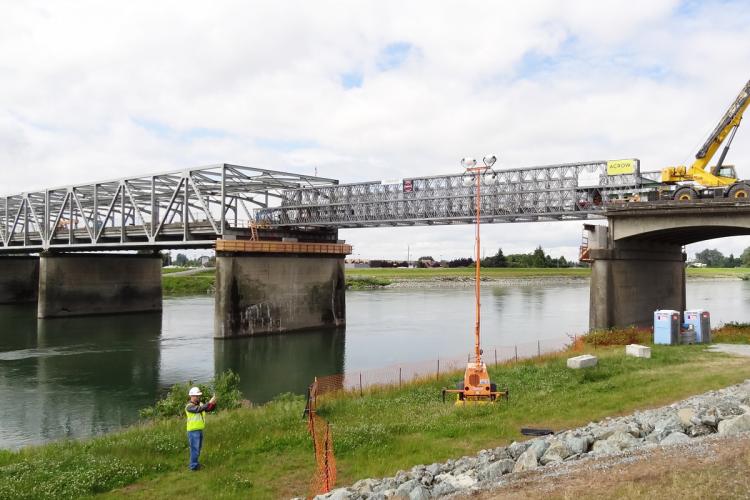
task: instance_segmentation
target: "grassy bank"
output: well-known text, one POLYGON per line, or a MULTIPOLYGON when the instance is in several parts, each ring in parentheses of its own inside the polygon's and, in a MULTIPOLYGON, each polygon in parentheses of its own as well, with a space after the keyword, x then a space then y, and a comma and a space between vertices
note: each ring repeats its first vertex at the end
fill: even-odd
MULTIPOLYGON (((583 371, 567 370, 564 354, 491 368, 491 377, 501 386, 510 387, 511 403, 480 407, 457 407, 440 401, 439 390, 458 378, 458 373, 397 388, 383 388, 367 391, 363 399, 357 394, 344 394, 324 401, 319 412, 331 422, 340 484, 347 484, 364 477, 389 475, 400 469, 455 457, 520 438, 520 426, 541 426, 559 429, 577 426, 608 415, 626 413, 635 409, 667 403, 687 396, 750 378, 750 366, 745 360, 706 352, 702 346, 654 347, 652 360, 625 358, 622 347, 597 348, 595 352, 601 359, 599 367, 583 371)), ((205 469, 198 473, 188 473, 183 419, 175 418, 146 423, 118 433, 80 442, 57 443, 16 453, 0 452, 0 498, 63 498, 110 491, 108 497, 161 498, 189 495, 193 498, 223 497, 230 498, 279 498, 305 494, 315 465, 310 441, 302 418, 303 398, 289 395, 260 408, 230 410, 209 419, 203 458, 205 469)))
POLYGON ((736 268, 687 268, 687 276, 695 278, 727 278, 750 279, 750 268, 744 267, 740 267, 736 268))
MULTIPOLYGON (((419 280, 441 278, 474 278, 475 268, 426 268, 422 269, 392 268, 363 268, 361 269, 347 269, 346 272, 348 277, 374 277, 392 280, 419 280)), ((590 269, 586 268, 481 268, 482 278, 495 279, 515 279, 549 277, 585 278, 590 277, 590 269)))
MULTIPOLYGON (((463 280, 474 278, 473 268, 441 268, 419 269, 391 268, 367 268, 363 269, 346 269, 346 288, 356 290, 381 288, 395 281, 463 280)), ((482 278, 488 280, 562 278, 585 279, 590 276, 590 268, 482 268, 482 278)), ((169 276, 174 271, 170 270, 162 278, 164 295, 169 296, 204 295, 213 291, 215 283, 215 272, 211 270, 187 276, 169 276)), ((686 275, 690 278, 727 278, 750 279, 750 268, 689 268, 686 275)))
POLYGON ((215 270, 208 270, 198 273, 185 276, 170 276, 169 274, 162 276, 162 284, 163 294, 168 296, 206 295, 214 290, 215 282, 215 270))

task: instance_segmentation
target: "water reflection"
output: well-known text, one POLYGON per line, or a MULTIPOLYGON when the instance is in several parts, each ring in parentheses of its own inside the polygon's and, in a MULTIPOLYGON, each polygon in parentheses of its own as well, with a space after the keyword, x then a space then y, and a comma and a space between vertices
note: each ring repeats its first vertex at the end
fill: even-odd
POLYGON ((0 442, 4 448, 43 442, 63 437, 81 437, 104 432, 131 423, 137 419, 137 409, 152 403, 157 396, 160 360, 159 339, 161 328, 161 314, 152 314, 35 320, 35 309, 28 311, 24 309, 21 314, 0 312, 3 351, 0 355, 0 399, 7 403, 0 408, 0 442))
POLYGON ((290 334, 221 340, 215 341, 214 350, 215 372, 219 373, 227 369, 231 369, 240 375, 242 393, 255 404, 271 400, 278 393, 291 392, 303 395, 314 377, 344 373, 345 333, 344 329, 319 331, 306 331, 290 334))

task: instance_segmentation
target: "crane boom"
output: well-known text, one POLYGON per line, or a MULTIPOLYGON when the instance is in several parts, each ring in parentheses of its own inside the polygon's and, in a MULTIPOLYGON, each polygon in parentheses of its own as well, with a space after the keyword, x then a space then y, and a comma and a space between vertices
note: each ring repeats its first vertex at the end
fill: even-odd
POLYGON ((674 199, 688 200, 707 196, 712 197, 719 195, 737 197, 750 197, 750 184, 744 181, 738 182, 736 172, 733 166, 723 166, 729 148, 742 119, 743 114, 750 103, 750 81, 748 81, 724 114, 719 122, 695 156, 693 163, 688 168, 684 165, 664 168, 661 173, 661 181, 665 184, 681 186, 673 192, 674 199), (727 142, 717 165, 709 169, 706 168, 722 144, 728 138, 727 142))
POLYGON ((742 116, 750 101, 750 81, 748 81, 737 97, 727 110, 720 121, 696 155, 696 162, 694 162, 693 167, 703 168, 711 159, 721 144, 730 132, 732 128, 739 126, 742 116))

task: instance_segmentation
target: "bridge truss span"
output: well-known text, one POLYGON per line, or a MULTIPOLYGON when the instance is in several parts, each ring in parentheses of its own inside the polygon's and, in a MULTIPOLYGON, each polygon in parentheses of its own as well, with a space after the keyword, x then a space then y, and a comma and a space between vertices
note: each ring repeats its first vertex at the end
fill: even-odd
MULTIPOLYGON (((283 191, 280 206, 259 209, 258 218, 273 226, 311 226, 362 227, 472 223, 474 219, 476 188, 473 179, 463 174, 408 178, 395 182, 374 182, 308 187, 283 191)), ((607 161, 571 163, 530 168, 489 170, 483 175, 481 193, 481 207, 482 219, 487 222, 523 222, 547 220, 571 220, 602 217, 607 205, 637 194, 656 181, 656 174, 640 174, 639 160, 631 160, 632 172, 610 176, 607 161)))
POLYGON ((34 191, 0 198, 0 253, 25 253, 58 249, 78 250, 162 248, 211 246, 216 239, 237 230, 244 231, 257 209, 266 207, 281 199, 283 191, 304 187, 322 187, 335 184, 336 180, 231 164, 219 164, 205 167, 34 191))

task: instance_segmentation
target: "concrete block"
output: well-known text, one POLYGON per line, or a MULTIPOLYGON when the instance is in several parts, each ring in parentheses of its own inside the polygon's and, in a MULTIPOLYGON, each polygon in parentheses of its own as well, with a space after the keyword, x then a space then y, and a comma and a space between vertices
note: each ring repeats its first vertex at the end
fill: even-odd
POLYGON ((591 355, 582 355, 567 359, 567 367, 573 369, 577 369, 591 367, 596 366, 598 362, 598 357, 591 355))
POLYGON ((651 349, 652 348, 636 344, 631 344, 626 346, 626 355, 641 358, 651 358, 651 349))

